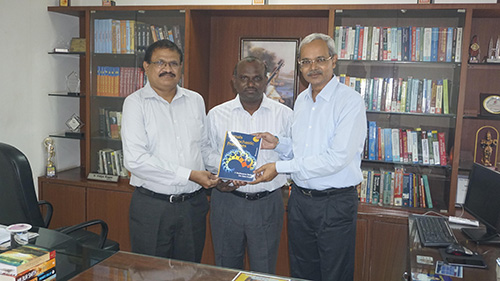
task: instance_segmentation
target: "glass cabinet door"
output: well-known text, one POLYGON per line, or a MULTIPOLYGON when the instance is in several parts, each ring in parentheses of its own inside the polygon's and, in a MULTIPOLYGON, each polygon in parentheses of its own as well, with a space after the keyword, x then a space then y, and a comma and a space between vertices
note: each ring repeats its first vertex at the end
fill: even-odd
POLYGON ((368 129, 362 166, 364 178, 359 197, 362 202, 387 206, 427 208, 448 210, 451 173, 450 153, 453 148, 460 80, 461 44, 465 16, 465 12, 458 10, 338 10, 335 14, 335 40, 339 58, 335 72, 340 82, 352 87, 364 97, 367 113, 368 129))
POLYGON ((93 11, 91 15, 90 27, 91 41, 91 53, 90 66, 91 74, 90 91, 90 121, 91 125, 90 148, 90 172, 128 177, 128 173, 123 166, 123 158, 121 138, 120 134, 122 109, 123 103, 126 97, 144 86, 147 80, 142 67, 145 53, 148 46, 159 39, 168 39, 175 42, 182 50, 184 46, 185 12, 177 10, 142 10, 138 11, 93 11))

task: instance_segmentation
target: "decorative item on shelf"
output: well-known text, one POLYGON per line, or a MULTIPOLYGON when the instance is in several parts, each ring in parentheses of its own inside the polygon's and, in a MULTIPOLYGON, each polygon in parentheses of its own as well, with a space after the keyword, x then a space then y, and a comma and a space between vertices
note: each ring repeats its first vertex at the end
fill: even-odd
POLYGON ((480 61, 480 47, 478 42, 479 42, 477 35, 474 35, 471 40, 470 42, 469 51, 469 63, 479 63, 480 61))
POLYGON ((80 132, 80 128, 83 127, 84 124, 79 117, 75 114, 73 114, 66 122, 67 127, 71 130, 69 132, 65 132, 65 136, 70 137, 76 137, 80 138, 83 137, 83 132, 80 132))
POLYGON ((486 62, 491 63, 500 63, 500 36, 498 36, 496 42, 495 47, 494 45, 493 36, 490 40, 488 52, 488 57, 486 58, 486 62))
POLYGON ((500 94, 495 94, 481 93, 480 96, 480 115, 482 116, 491 117, 495 117, 500 119, 500 94))
POLYGON ((70 0, 59 0, 59 6, 61 6, 65 7, 70 6, 70 0))
POLYGON ((86 50, 86 39, 84 38, 72 38, 71 40, 69 52, 85 52, 86 50))
POLYGON ((107 0, 102 0, 102 6, 116 6, 116 2, 115 1, 107 0))
POLYGON ((49 177, 55 177, 56 175, 56 169, 53 158, 54 158, 55 154, 54 143, 53 139, 49 137, 48 137, 44 139, 43 143, 46 149, 47 155, 46 172, 46 176, 49 177))
POLYGON ((66 76, 66 89, 68 93, 68 95, 77 96, 80 94, 80 81, 78 73, 76 71, 72 71, 71 73, 66 76))
POLYGON ((499 136, 498 130, 494 127, 490 126, 484 126, 477 130, 476 135, 475 143, 474 162, 479 163, 485 166, 489 167, 493 167, 496 162, 497 156, 497 148, 498 144, 499 136))

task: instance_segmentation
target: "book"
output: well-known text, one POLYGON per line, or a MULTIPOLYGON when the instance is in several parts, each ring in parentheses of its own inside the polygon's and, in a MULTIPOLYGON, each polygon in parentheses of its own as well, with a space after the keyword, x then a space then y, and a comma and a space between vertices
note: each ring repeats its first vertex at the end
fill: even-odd
POLYGON ((55 258, 55 250, 50 250, 42 248, 37 246, 31 245, 24 245, 17 248, 4 252, 0 254, 0 274, 14 276, 41 263, 49 260, 55 258))
POLYGON ((8 275, 0 275, 0 281, 15 281, 38 280, 55 280, 56 274, 56 260, 57 259, 53 258, 49 260, 36 265, 29 269, 14 276, 8 275))
POLYGON ((422 176, 422 181, 424 186, 426 202, 426 206, 429 208, 433 208, 433 206, 431 194, 428 180, 428 176, 425 174, 423 175, 422 176))
POLYGON ((253 171, 257 168, 257 160, 260 148, 261 140, 252 135, 232 131, 228 131, 226 134, 224 144, 222 151, 218 174, 218 177, 225 179, 252 182, 255 178, 253 171))

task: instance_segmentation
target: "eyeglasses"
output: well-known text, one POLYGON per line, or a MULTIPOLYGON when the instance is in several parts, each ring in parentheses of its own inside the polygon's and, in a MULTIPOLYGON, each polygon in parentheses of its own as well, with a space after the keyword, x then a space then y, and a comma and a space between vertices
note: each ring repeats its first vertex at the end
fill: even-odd
POLYGON ((157 61, 149 63, 152 64, 156 66, 157 68, 161 69, 167 66, 167 64, 170 68, 175 69, 179 67, 180 65, 180 63, 176 61, 174 61, 166 62, 162 60, 159 60, 157 61))
POLYGON ((302 68, 311 67, 313 63, 315 63, 320 66, 322 66, 326 65, 327 62, 333 58, 333 56, 331 56, 327 58, 323 57, 319 57, 315 59, 305 59, 298 61, 298 63, 302 68))

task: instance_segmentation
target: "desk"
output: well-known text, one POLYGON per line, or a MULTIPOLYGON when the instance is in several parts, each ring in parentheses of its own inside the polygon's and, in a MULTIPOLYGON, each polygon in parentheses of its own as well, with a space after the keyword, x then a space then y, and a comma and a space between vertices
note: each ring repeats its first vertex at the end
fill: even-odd
MULTIPOLYGON (((155 257, 142 255, 133 253, 120 251, 107 259, 81 273, 72 279, 72 281, 114 280, 179 280, 228 281, 232 280, 237 274, 239 270, 230 269, 208 265, 155 257)), ((286 280, 300 280, 287 278, 286 280)))
MULTIPOLYGON (((462 233, 460 229, 462 226, 451 224, 454 233, 459 243, 476 252, 482 254, 484 259, 488 266, 488 269, 483 269, 464 267, 463 274, 463 279, 459 278, 452 278, 452 280, 463 281, 476 281, 480 280, 485 281, 492 281, 496 280, 496 274, 495 270, 496 264, 495 260, 500 256, 500 249, 498 246, 484 245, 478 245, 474 242, 469 240, 462 233)), ((412 216, 408 216, 409 238, 409 264, 410 272, 417 273, 434 273, 435 269, 435 262, 442 259, 437 248, 429 247, 424 247, 421 245, 415 221, 412 216), (433 257, 434 265, 424 265, 416 262, 416 257, 417 255, 433 257)))
POLYGON ((36 232, 40 235, 29 242, 33 244, 50 249, 56 250, 56 278, 58 281, 63 280, 67 280, 81 272, 93 266, 99 262, 111 256, 114 252, 84 247, 72 237, 57 231, 43 228, 33 227, 29 232, 36 232))

